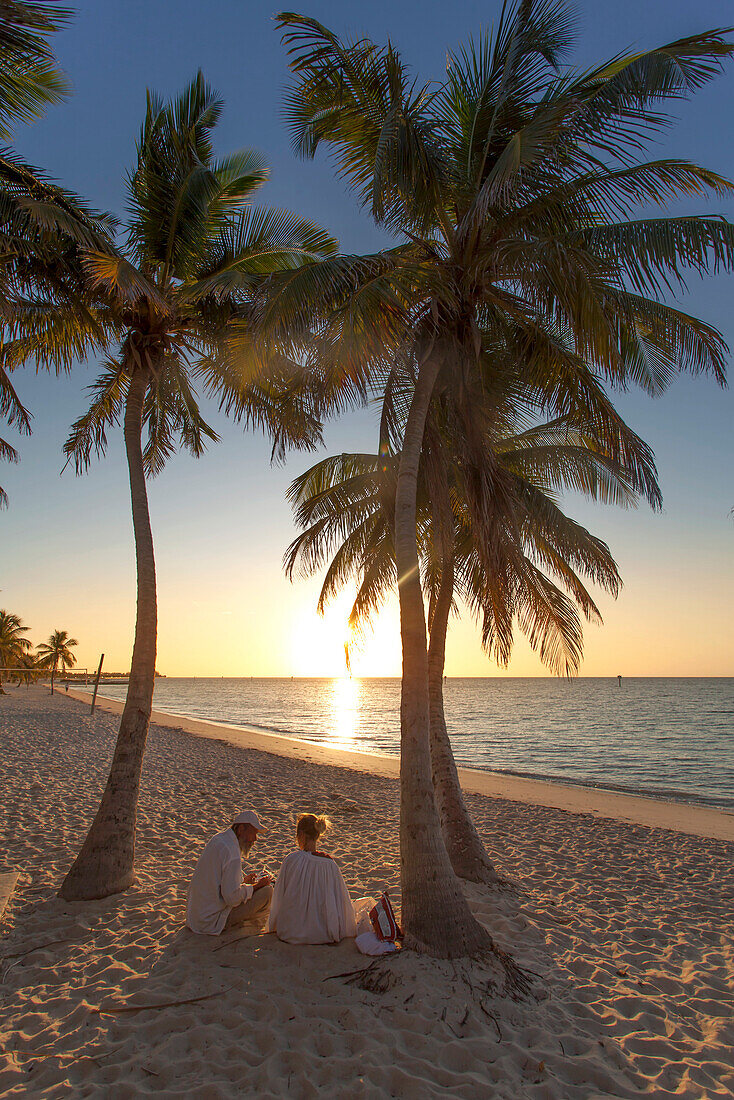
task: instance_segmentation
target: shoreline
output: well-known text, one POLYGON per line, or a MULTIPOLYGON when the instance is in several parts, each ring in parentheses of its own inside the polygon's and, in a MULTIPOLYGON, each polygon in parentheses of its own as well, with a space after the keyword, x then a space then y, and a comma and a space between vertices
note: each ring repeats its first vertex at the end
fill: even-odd
MULTIPOLYGON (((463 790, 469 793, 597 817, 734 843, 734 813, 686 802, 681 802, 550 780, 521 777, 510 773, 485 771, 460 767, 458 771, 463 790)), ((150 722, 164 727, 181 729, 195 736, 226 741, 234 746, 323 765, 344 767, 378 776, 397 779, 399 775, 399 757, 334 748, 278 734, 264 733, 251 727, 235 726, 153 709, 150 722)), ((98 694, 96 707, 114 714, 121 714, 124 703, 98 694)), ((92 693, 71 689, 64 695, 82 702, 91 702, 92 693)))

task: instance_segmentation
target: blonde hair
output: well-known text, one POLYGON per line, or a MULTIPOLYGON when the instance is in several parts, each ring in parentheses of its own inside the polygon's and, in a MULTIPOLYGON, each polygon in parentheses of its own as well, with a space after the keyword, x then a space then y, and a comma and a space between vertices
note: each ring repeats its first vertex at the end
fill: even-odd
POLYGON ((323 815, 318 817, 313 814, 303 814, 298 818, 297 825, 297 834, 302 834, 312 840, 316 840, 329 829, 330 823, 329 818, 323 815))

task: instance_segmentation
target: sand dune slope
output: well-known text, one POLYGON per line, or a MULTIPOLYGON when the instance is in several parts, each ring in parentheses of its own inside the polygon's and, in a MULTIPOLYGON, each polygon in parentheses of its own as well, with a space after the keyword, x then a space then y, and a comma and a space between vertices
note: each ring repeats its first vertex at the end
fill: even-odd
POLYGON ((341 864, 354 898, 398 884, 397 785, 393 779, 239 748, 172 729, 152 728, 140 809, 139 884, 124 895, 86 904, 64 904, 54 893, 98 803, 116 733, 116 718, 36 688, 0 699, 1 821, 0 870, 21 870, 18 890, 0 929, 0 1095, 223 1097, 461 1097, 474 1098, 709 1097, 734 1095, 734 882, 731 844, 498 799, 470 795, 471 810, 503 873, 523 886, 519 897, 497 897, 481 887, 467 887, 470 903, 501 945, 538 976, 535 997, 519 1002, 481 990, 492 975, 477 968, 402 955, 391 961, 385 992, 369 992, 334 976, 366 965, 350 940, 336 947, 295 948, 268 936, 231 933, 217 939, 195 937, 183 928, 187 881, 204 841, 246 803, 255 806, 270 825, 268 838, 252 861, 275 869, 291 846, 293 814, 304 809, 327 810, 335 822, 328 846, 341 864), (109 1009, 151 1005, 122 1013, 109 1009))

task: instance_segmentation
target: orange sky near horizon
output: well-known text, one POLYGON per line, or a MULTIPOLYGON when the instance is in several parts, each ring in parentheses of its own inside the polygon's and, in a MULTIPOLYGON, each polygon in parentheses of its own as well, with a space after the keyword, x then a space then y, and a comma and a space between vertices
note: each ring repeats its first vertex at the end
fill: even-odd
MULTIPOLYGON (((282 573, 282 556, 295 531, 284 491, 292 478, 325 453, 369 449, 374 437, 373 411, 367 410, 328 427, 327 448, 317 456, 292 455, 284 467, 270 467, 268 442, 257 436, 230 432, 198 462, 179 454, 149 487, 157 566, 159 605, 158 671, 168 676, 343 676, 349 595, 345 595, 322 619, 316 614, 318 579, 288 581, 282 573)), ((571 497, 563 504, 568 513, 609 544, 625 584, 616 601, 593 589, 605 625, 587 625, 581 676, 734 676, 734 556, 734 519, 722 455, 734 402, 732 392, 718 393, 714 432, 710 384, 693 381, 677 385, 674 399, 648 403, 649 437, 658 452, 666 507, 656 515, 644 506, 626 512, 571 497), (668 443, 663 431, 670 421, 681 439, 686 420, 698 410, 707 415, 711 430, 688 437, 685 461, 677 459, 678 442, 668 443)), ((22 464, 1 470, 11 503, 0 519, 0 606, 21 615, 35 644, 62 628, 78 639, 78 665, 95 669, 103 651, 107 671, 129 670, 135 616, 135 569, 127 477, 119 436, 112 437, 109 457, 80 478, 68 471, 59 479, 61 446, 83 379, 26 378, 19 379, 30 391, 47 390, 49 411, 38 415, 33 436, 23 442, 22 464)), ((445 672, 450 676, 547 676, 547 672, 519 632, 509 669, 499 669, 482 653, 476 626, 467 615, 451 622, 445 672)), ((397 607, 393 599, 351 655, 356 676, 400 676, 401 660, 397 607)))
MULTIPOLYGON (((289 584, 279 571, 277 559, 271 568, 260 566, 257 575, 237 578, 225 571, 198 579, 195 599, 181 599, 187 579, 159 553, 159 620, 158 671, 168 676, 269 676, 324 677, 344 675, 349 599, 345 594, 321 618, 315 608, 319 584, 310 580, 289 584)), ((649 575, 630 575, 618 600, 599 599, 605 625, 587 625, 582 676, 734 676, 734 656, 729 609, 734 605, 734 579, 727 592, 721 592, 720 577, 701 580, 695 593, 681 595, 670 570, 663 570, 652 580, 649 575), (702 604, 707 608, 705 622, 699 611, 702 604)), ((34 641, 40 641, 52 628, 63 627, 79 638, 78 666, 95 668, 104 650, 106 671, 125 671, 129 668, 134 610, 134 578, 130 569, 124 581, 113 586, 77 585, 70 601, 68 589, 52 595, 48 588, 22 610, 34 641), (100 614, 100 598, 104 599, 104 614, 100 614)), ((468 614, 452 620, 447 647, 446 675, 453 676, 544 676, 549 675, 520 632, 509 669, 499 669, 480 649, 478 631, 468 614)), ((351 669, 356 676, 400 676, 401 660, 397 601, 393 598, 362 638, 352 640, 351 669)))

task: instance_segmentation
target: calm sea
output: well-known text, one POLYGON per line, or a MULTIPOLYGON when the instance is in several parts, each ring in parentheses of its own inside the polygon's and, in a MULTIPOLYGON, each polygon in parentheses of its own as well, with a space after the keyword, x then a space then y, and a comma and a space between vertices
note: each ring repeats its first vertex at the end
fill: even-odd
MULTIPOLYGON (((569 682, 550 678, 448 678, 445 684, 447 722, 458 764, 470 767, 626 790, 734 809, 734 679, 622 679, 585 678, 569 682)), ((399 750, 399 681, 394 679, 161 679, 156 681, 154 707, 167 712, 243 726, 358 751, 397 754, 399 750)), ((126 687, 106 684, 100 691, 113 698, 125 698, 126 687)))

